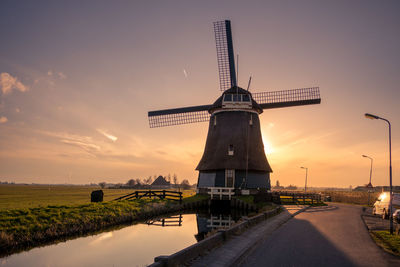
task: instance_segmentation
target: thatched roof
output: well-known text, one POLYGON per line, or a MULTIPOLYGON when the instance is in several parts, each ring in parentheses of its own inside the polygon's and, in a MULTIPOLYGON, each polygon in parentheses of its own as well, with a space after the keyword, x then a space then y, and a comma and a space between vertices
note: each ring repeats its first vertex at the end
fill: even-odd
POLYGON ((167 182, 164 177, 160 176, 156 178, 152 184, 153 185, 162 186, 166 185, 164 186, 170 185, 170 182, 167 182))
POLYGON ((210 119, 209 128, 206 144, 203 156, 196 169, 200 171, 209 171, 225 169, 248 170, 273 172, 267 160, 265 153, 261 135, 260 124, 258 114, 244 111, 220 111, 219 113, 213 114, 210 119), (233 147, 234 155, 228 155, 229 146, 233 147), (250 119, 252 119, 252 125, 249 124, 250 119), (214 125, 215 121, 216 116, 216 125, 214 125))

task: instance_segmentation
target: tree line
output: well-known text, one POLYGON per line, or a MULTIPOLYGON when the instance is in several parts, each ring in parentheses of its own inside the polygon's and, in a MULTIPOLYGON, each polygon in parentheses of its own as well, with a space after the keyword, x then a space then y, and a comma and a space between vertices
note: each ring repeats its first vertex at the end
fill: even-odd
POLYGON ((125 184, 121 183, 115 184, 109 184, 105 182, 100 182, 99 185, 102 188, 120 188, 147 189, 151 188, 152 183, 160 176, 162 176, 166 181, 170 183, 171 187, 185 189, 189 189, 194 185, 190 185, 189 181, 187 179, 183 179, 180 183, 178 177, 175 173, 171 177, 171 173, 166 176, 158 175, 149 176, 146 178, 140 179, 142 178, 132 178, 128 180, 125 184))

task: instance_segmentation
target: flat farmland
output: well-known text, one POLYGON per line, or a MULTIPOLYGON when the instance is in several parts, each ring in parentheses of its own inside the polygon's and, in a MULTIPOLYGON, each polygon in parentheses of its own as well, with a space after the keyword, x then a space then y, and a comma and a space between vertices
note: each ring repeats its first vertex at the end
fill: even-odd
MULTIPOLYGON (((9 184, 5 185, 0 185, 0 210, 5 210, 27 208, 45 207, 51 205, 76 205, 90 203, 90 195, 92 191, 100 189, 100 187, 90 186, 66 185, 14 185, 9 184)), ((104 193, 104 201, 109 201, 124 195, 136 191, 132 189, 102 189, 104 193)), ((183 196, 186 197, 195 194, 194 190, 183 190, 183 196)))

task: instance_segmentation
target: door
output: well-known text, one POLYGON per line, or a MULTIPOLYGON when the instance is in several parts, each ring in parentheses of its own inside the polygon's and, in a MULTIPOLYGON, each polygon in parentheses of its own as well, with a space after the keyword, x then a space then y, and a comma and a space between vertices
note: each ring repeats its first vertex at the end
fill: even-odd
POLYGON ((234 188, 235 176, 235 170, 233 169, 226 169, 225 174, 225 187, 234 188))

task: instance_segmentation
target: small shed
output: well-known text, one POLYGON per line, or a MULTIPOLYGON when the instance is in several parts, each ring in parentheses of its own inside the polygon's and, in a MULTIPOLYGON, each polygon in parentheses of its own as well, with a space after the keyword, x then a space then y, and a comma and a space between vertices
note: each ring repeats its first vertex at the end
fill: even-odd
POLYGON ((166 180, 163 176, 162 177, 161 175, 157 177, 154 181, 151 186, 152 186, 152 188, 162 189, 169 188, 171 187, 171 183, 167 181, 166 180))

